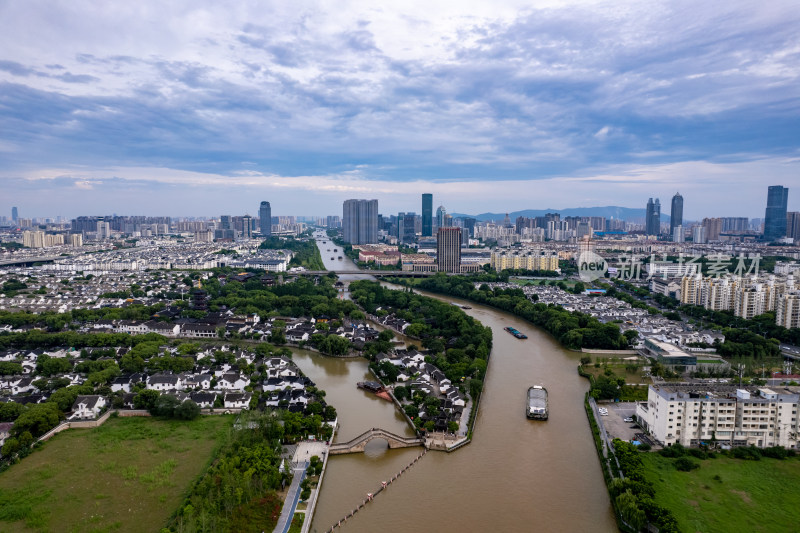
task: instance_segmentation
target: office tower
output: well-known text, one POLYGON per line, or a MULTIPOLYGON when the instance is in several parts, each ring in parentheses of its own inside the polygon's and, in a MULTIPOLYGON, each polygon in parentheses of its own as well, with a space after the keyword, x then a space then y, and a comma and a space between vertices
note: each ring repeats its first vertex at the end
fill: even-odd
POLYGON ((12 207, 11 213, 12 221, 16 223, 18 218, 18 208, 16 207, 12 207))
POLYGON ((225 230, 229 230, 233 229, 231 223, 231 216, 229 215, 221 215, 220 218, 220 228, 218 229, 225 230))
POLYGON ((345 241, 351 244, 374 244, 378 242, 378 200, 350 199, 343 202, 343 215, 342 219, 343 237, 345 241))
POLYGON ((660 201, 657 197, 654 202, 651 197, 648 201, 646 208, 646 217, 645 224, 646 234, 656 236, 660 234, 660 201))
POLYGON ((794 243, 797 244, 800 239, 800 212, 787 212, 787 223, 786 236, 794 239, 794 243))
POLYGON ((767 241, 773 241, 781 238, 786 235, 787 203, 788 199, 788 188, 781 186, 770 186, 768 189, 768 196, 765 217, 763 238, 767 241))
POLYGON ((673 197, 671 202, 670 223, 670 235, 675 236, 675 228, 683 225, 683 198, 678 191, 673 197))
POLYGON ((403 244, 408 244, 416 242, 416 229, 415 227, 416 217, 415 213, 398 213, 398 240, 403 244))
POLYGON ((259 210, 260 226, 260 230, 262 237, 271 237, 272 222, 271 207, 269 201, 261 201, 259 210))
POLYGON ((475 218, 467 217, 463 219, 463 227, 467 229, 469 231, 469 235, 470 237, 474 237, 475 224, 477 222, 475 218))
POLYGON ((445 222, 446 210, 443 206, 438 206, 436 213, 436 224, 437 228, 445 227, 446 226, 445 222))
POLYGON ((722 218, 703 218, 702 224, 705 229, 705 236, 706 242, 716 241, 720 240, 720 234, 722 230, 722 218))
POLYGON ((242 237, 247 239, 252 238, 252 219, 249 215, 245 215, 242 219, 242 237))
POLYGON ((433 236, 433 219, 432 198, 432 194, 424 193, 422 196, 422 227, 421 236, 426 237, 433 236))
POLYGON ((461 254, 461 229, 454 227, 439 227, 437 234, 437 256, 438 270, 445 272, 460 272, 461 254))

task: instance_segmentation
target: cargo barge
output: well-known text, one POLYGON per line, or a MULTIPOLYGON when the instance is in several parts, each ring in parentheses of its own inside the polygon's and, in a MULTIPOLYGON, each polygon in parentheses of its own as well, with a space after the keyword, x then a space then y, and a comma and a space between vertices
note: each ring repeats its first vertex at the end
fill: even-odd
POLYGON ((541 386, 533 386, 528 389, 527 395, 526 412, 527 418, 535 420, 548 420, 548 397, 547 390, 541 386))
POLYGON ((505 327, 504 330, 510 333, 518 339, 527 339, 527 336, 516 329, 512 327, 505 327))

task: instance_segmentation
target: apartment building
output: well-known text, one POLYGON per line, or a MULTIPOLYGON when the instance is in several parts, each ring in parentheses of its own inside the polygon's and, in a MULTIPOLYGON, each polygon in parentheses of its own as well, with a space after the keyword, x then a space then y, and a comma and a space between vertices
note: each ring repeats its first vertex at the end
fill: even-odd
POLYGON ((743 389, 728 385, 650 385, 648 392, 648 401, 637 404, 636 415, 638 422, 660 444, 667 446, 677 443, 687 446, 716 443, 727 446, 749 446, 766 447, 779 445, 796 450, 798 443, 798 405, 800 401, 800 387, 787 387, 776 390, 767 388, 743 389))

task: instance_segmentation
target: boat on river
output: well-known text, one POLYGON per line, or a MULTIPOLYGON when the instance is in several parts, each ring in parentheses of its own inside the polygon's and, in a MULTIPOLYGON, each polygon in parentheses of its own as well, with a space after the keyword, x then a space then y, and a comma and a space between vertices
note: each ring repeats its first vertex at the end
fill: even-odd
POLYGON ((381 398, 386 400, 391 401, 391 397, 385 387, 381 383, 373 381, 365 381, 363 382, 358 382, 357 387, 372 393, 381 398))
POLYGON ((541 386, 533 386, 528 389, 527 395, 526 412, 527 418, 537 420, 548 420, 548 397, 547 390, 541 386))
POLYGON ((505 330, 513 335, 518 339, 527 339, 527 336, 516 329, 512 327, 508 326, 504 328, 505 330))

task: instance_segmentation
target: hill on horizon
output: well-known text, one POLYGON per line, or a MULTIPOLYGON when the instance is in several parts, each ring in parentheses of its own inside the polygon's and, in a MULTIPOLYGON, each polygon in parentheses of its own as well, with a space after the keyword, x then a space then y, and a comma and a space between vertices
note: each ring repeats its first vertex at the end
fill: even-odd
MULTIPOLYGON (((519 216, 531 218, 538 216, 542 216, 548 213, 559 213, 561 217, 574 216, 601 216, 608 219, 612 218, 625 220, 644 219, 647 210, 643 208, 631 208, 616 206, 606 206, 604 207, 584 207, 561 209, 528 209, 519 211, 509 212, 508 214, 512 222, 519 216)), ((490 221, 492 220, 500 222, 504 219, 506 213, 484 213, 475 215, 456 213, 452 213, 452 217, 470 217, 475 218, 479 221, 490 221)), ((664 222, 669 222, 669 214, 661 212, 661 220, 664 222)))

